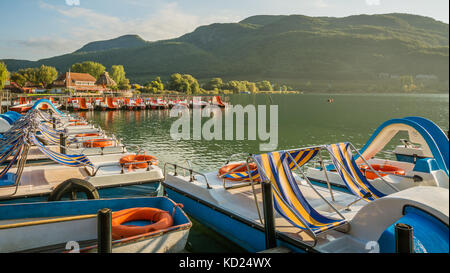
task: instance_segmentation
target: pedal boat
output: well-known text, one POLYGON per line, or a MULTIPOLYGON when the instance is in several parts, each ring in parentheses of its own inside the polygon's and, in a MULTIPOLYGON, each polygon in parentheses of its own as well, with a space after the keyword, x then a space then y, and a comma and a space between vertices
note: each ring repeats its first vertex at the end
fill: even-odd
POLYGON ((361 188, 353 193, 327 185, 314 185, 302 170, 306 161, 288 160, 287 152, 292 155, 312 151, 307 148, 249 156, 246 161, 237 162, 239 166, 248 166, 248 171, 242 171, 226 173, 213 172, 203 173, 178 164, 167 163, 164 167, 165 178, 163 185, 167 196, 176 202, 184 203, 186 212, 204 224, 250 252, 261 252, 275 247, 287 252, 363 253, 375 252, 388 253, 396 252, 395 224, 409 225, 414 231, 414 252, 430 252, 449 253, 449 190, 441 187, 419 186, 381 196, 370 195, 361 188), (277 155, 279 159, 275 162, 262 164, 260 160, 275 160, 277 155), (241 181, 229 180, 240 176, 241 181))
MULTIPOLYGON (((358 150, 350 143, 351 148, 356 158, 356 163, 372 185, 383 192, 390 192, 391 185, 400 190, 415 186, 433 186, 449 188, 449 173, 448 169, 449 155, 449 140, 445 133, 434 123, 421 117, 409 117, 401 119, 393 119, 384 123, 374 132, 372 136, 362 149, 358 150), (393 152, 397 160, 379 158, 375 156, 383 151, 386 145, 400 132, 406 132, 410 139, 401 139, 402 145, 398 145, 393 152)), ((320 158, 307 168, 306 173, 311 181, 324 184, 329 183, 334 186, 345 188, 345 183, 331 162, 340 156, 332 153, 330 159, 322 164, 320 158)))
MULTIPOLYGON (((0 203, 8 203, 45 201, 56 195, 60 195, 62 184, 73 185, 67 187, 74 187, 74 192, 76 192, 78 181, 82 181, 81 198, 87 197, 82 192, 87 189, 95 192, 87 198, 101 198, 125 196, 136 196, 155 195, 164 176, 161 169, 154 160, 145 160, 122 164, 121 159, 125 157, 134 156, 134 154, 126 153, 86 156, 88 155, 65 155, 53 152, 47 148, 40 147, 43 152, 53 160, 60 158, 57 164, 47 164, 26 165, 20 161, 16 164, 20 167, 12 168, 0 179, 0 203), (65 162, 64 166, 61 162, 65 162)), ((70 197, 76 199, 76 195, 70 197)))

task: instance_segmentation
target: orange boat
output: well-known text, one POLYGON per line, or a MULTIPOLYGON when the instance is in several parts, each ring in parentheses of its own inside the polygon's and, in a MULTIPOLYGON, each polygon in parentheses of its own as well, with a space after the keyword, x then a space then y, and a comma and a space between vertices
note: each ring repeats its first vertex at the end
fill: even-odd
POLYGON ((104 110, 118 110, 119 108, 119 106, 116 99, 111 97, 107 97, 106 99, 106 103, 102 102, 101 105, 101 109, 104 110))
POLYGON ((28 102, 26 97, 20 97, 20 100, 17 105, 16 105, 9 107, 9 110, 12 111, 20 113, 24 113, 29 111, 32 107, 32 105, 30 101, 29 100, 28 102))

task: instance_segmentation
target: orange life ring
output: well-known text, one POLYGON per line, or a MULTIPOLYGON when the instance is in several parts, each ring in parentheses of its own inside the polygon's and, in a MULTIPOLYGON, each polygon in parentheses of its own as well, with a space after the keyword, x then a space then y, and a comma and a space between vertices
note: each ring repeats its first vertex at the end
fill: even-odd
POLYGON ((81 126, 88 125, 88 123, 86 122, 75 122, 73 123, 69 123, 68 126, 81 126))
POLYGON ((88 148, 110 147, 114 145, 114 140, 108 139, 91 139, 93 140, 88 140, 84 142, 83 143, 83 147, 88 148))
MULTIPOLYGON (((384 172, 378 174, 382 177, 383 177, 389 174, 401 175, 405 175, 405 170, 401 169, 401 168, 390 165, 386 165, 372 164, 371 166, 375 171, 384 172)), ((370 167, 367 165, 362 165, 361 164, 360 169, 366 177, 368 179, 372 180, 378 178, 378 175, 372 171, 370 167)))
POLYGON ((74 136, 77 137, 87 137, 96 136, 100 136, 100 134, 95 133, 91 133, 89 134, 78 134, 74 136))
POLYGON ((144 163, 128 164, 128 168, 130 172, 133 168, 137 169, 141 169, 149 167, 147 162, 151 162, 152 165, 158 165, 158 161, 156 157, 149 155, 138 155, 130 154, 132 155, 125 156, 120 159, 120 164, 125 164, 137 162, 146 162, 144 163))
POLYGON ((154 208, 131 208, 112 213, 112 224, 111 228, 112 232, 112 238, 115 240, 131 237, 165 229, 173 225, 173 219, 169 212, 162 210, 154 208), (124 223, 133 221, 149 221, 153 224, 143 226, 124 225, 124 223))
MULTIPOLYGON (((232 170, 234 171, 228 174, 231 174, 243 172, 248 172, 248 170, 246 164, 242 163, 232 163, 227 165, 226 165, 219 170, 219 176, 220 176, 229 172, 232 170)), ((257 165, 254 163, 249 163, 249 167, 251 172, 257 170, 257 165)), ((225 178, 225 179, 233 181, 241 181, 244 179, 240 178, 227 178, 229 177, 225 178)), ((258 178, 253 181, 260 181, 260 179, 258 178)))

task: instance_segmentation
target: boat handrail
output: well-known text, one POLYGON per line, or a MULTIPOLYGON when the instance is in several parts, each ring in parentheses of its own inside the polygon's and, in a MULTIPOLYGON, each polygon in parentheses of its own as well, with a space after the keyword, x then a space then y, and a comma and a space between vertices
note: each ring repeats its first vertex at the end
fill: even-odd
MULTIPOLYGON (((84 152, 85 150, 89 148, 87 147, 84 148, 79 151, 78 151, 68 146, 63 146, 59 143, 56 143, 52 145, 54 145, 59 147, 60 148, 64 148, 67 152, 67 150, 81 154, 86 155, 84 154, 84 152)), ((115 141, 116 146, 112 148, 115 148, 120 146, 122 149, 122 153, 125 153, 126 145, 122 143, 116 139, 111 139, 115 141)), ((101 149, 101 151, 100 155, 104 155, 104 148, 109 148, 107 147, 97 147, 101 149)), ((98 154, 89 154, 91 155, 87 155, 85 156, 93 156, 98 154)), ((78 145, 77 145, 77 148, 82 148, 78 145)), ((77 144, 79 144, 82 142, 77 142, 77 144)), ((80 162, 82 161, 77 161, 80 162)))
POLYGON ((398 192, 399 190, 398 188, 392 185, 381 176, 378 171, 375 170, 371 165, 361 154, 354 146, 351 142, 348 142, 350 146, 359 156, 364 162, 368 165, 372 172, 374 172, 384 183, 395 191, 398 192))
MULTIPOLYGON (((297 168, 298 171, 300 172, 304 179, 304 181, 306 181, 312 189, 327 205, 339 215, 342 219, 346 219, 339 211, 336 207, 335 207, 316 189, 311 181, 310 181, 305 172, 303 172, 298 164, 295 160, 290 153, 287 153, 288 157, 290 158, 297 168)), ((329 186, 330 191, 331 191, 331 187, 329 186)))
MULTIPOLYGON (((252 184, 249 180, 249 182, 243 182, 238 184, 237 185, 235 181, 233 184, 235 185, 226 187, 226 178, 223 177, 228 174, 229 174, 242 167, 247 166, 247 162, 243 162, 242 164, 235 167, 229 171, 223 174, 219 175, 218 174, 218 178, 221 178, 223 182, 223 184, 222 184, 225 190, 234 189, 248 186, 252 184)), ((246 153, 247 156, 250 154, 246 153)), ((249 171, 249 176, 251 175, 249 171)), ((243 152, 242 154, 244 154, 243 152)))
POLYGON ((237 153, 230 155, 225 164, 225 165, 229 164, 231 160, 234 156, 238 156, 239 154, 239 156, 243 155, 247 157, 250 156, 252 156, 252 154, 246 153, 237 153))
MULTIPOLYGON (((379 171, 374 170, 373 168, 368 162, 360 153, 351 142, 348 142, 350 146, 363 160, 376 175, 386 184, 395 191, 397 192, 400 190, 399 189, 392 185, 381 176, 379 171)), ((314 146, 303 148, 294 149, 286 150, 286 152, 291 153, 289 152, 297 151, 303 149, 312 149, 317 148, 327 150, 326 147, 326 145, 316 145, 318 146, 314 146)), ((408 176, 400 176, 403 177, 414 179, 417 179, 417 176, 416 178, 408 176)), ((330 154, 329 152, 330 156, 333 156, 330 154)), ((388 173, 391 175, 393 174, 388 173)))
POLYGON ((173 166, 174 168, 174 172, 173 176, 177 176, 177 168, 183 169, 184 170, 189 171, 190 177, 190 178, 189 182, 193 182, 195 179, 194 173, 195 174, 202 176, 205 180, 207 188, 208 189, 212 189, 212 188, 209 183, 208 179, 206 175, 200 172, 196 171, 191 168, 186 167, 178 165, 174 163, 166 162, 164 165, 164 178, 166 178, 166 173, 167 175, 166 169, 167 171, 167 166, 173 166))
POLYGON ((152 162, 153 161, 147 160, 149 161, 140 161, 125 163, 110 163, 104 164, 97 166, 97 168, 93 170, 92 174, 89 174, 90 176, 95 177, 97 173, 101 168, 115 166, 120 165, 121 167, 121 174, 124 174, 124 167, 130 165, 143 164, 147 164, 147 168, 146 171, 150 171, 150 166, 154 166, 152 162))

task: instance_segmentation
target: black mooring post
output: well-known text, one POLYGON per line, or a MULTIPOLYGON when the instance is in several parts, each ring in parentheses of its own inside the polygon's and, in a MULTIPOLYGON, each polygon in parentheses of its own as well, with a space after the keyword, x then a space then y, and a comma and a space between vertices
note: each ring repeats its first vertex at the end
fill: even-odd
POLYGON ((98 253, 112 253, 112 236, 111 227, 112 213, 111 209, 105 208, 100 210, 99 209, 97 216, 98 224, 97 222, 98 232, 98 253))
POLYGON ((52 125, 53 129, 56 129, 56 119, 54 116, 52 119, 52 125))
POLYGON ((414 251, 413 232, 413 228, 410 226, 406 224, 401 223, 397 223, 396 225, 395 223, 395 249, 396 253, 413 253, 414 251))
POLYGON ((62 154, 66 154, 66 138, 64 134, 65 133, 60 133, 60 153, 62 154))
POLYGON ((264 216, 265 234, 266 249, 274 248, 277 246, 276 239, 275 222, 274 211, 272 191, 272 187, 270 183, 265 182, 261 183, 262 187, 263 203, 264 216))

